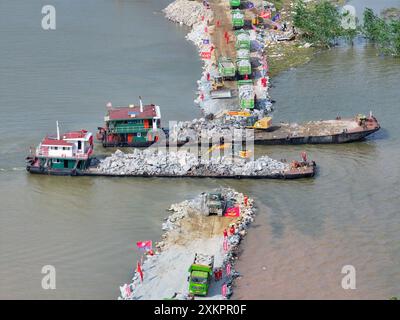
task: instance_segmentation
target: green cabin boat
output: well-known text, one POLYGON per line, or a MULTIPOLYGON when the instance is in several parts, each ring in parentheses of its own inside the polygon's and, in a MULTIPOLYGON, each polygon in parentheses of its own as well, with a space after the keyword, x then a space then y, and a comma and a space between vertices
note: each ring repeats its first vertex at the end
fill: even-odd
POLYGON ((92 133, 84 130, 68 132, 62 135, 59 134, 58 123, 57 125, 57 137, 46 136, 41 142, 34 152, 31 149, 31 155, 26 158, 27 162, 27 171, 33 173, 55 175, 79 175, 81 172, 89 167, 91 160, 91 156, 94 149, 92 133))
POLYGON ((102 142, 104 147, 146 147, 158 141, 162 132, 161 125, 161 116, 160 107, 153 104, 149 105, 144 105, 144 107, 140 101, 140 106, 129 105, 128 107, 113 107, 109 104, 106 116, 105 117, 105 127, 98 128, 97 139, 102 142))

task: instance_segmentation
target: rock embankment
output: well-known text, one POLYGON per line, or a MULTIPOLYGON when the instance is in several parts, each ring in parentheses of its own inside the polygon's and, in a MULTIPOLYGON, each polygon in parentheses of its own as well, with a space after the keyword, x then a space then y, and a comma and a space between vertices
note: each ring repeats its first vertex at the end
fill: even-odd
POLYGON ((199 22, 199 17, 205 16, 204 17, 205 20, 212 20, 212 14, 211 10, 206 9, 206 7, 200 2, 185 0, 176 0, 166 7, 163 11, 165 14, 167 19, 177 23, 183 24, 187 26, 192 27, 195 23, 199 22))
POLYGON ((233 281, 239 274, 234 267, 237 258, 240 241, 246 236, 249 225, 254 221, 255 211, 252 199, 248 198, 232 189, 225 188, 214 190, 221 193, 225 199, 239 208, 240 216, 235 218, 227 217, 209 216, 204 209, 204 193, 191 200, 187 200, 171 206, 169 210, 171 213, 163 225, 164 234, 162 236, 162 240, 155 245, 154 253, 146 255, 146 259, 142 265, 143 281, 141 281, 139 273, 135 273, 131 283, 120 287, 121 294, 119 299, 130 300, 143 299, 147 300, 172 298, 179 299, 190 299, 187 280, 189 267, 193 262, 195 254, 214 256, 214 271, 222 270, 222 278, 218 280, 212 277, 208 294, 205 298, 195 297, 195 299, 225 299, 231 296, 233 288, 233 281), (226 241, 228 245, 224 246, 224 230, 228 230, 226 241), (223 286, 227 289, 224 295, 223 286), (234 232, 230 232, 232 225, 234 232))
POLYGON ((250 160, 237 157, 222 156, 200 157, 188 151, 168 152, 152 148, 145 150, 136 149, 131 153, 124 153, 118 150, 112 155, 102 160, 95 170, 98 173, 110 175, 135 176, 190 176, 194 177, 209 176, 227 177, 238 176, 268 176, 283 173, 291 167, 287 164, 270 158, 266 156, 261 157, 255 160, 250 160))

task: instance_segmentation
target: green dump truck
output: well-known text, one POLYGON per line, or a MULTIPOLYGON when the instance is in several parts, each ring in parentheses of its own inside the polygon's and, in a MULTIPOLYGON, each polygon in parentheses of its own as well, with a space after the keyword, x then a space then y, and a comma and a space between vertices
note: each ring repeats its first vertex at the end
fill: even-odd
POLYGON ((234 29, 244 28, 244 15, 240 10, 236 9, 237 10, 232 10, 231 15, 232 13, 232 24, 234 29))
POLYGON ((236 49, 246 49, 250 50, 251 47, 250 34, 247 30, 240 29, 242 30, 237 30, 235 33, 236 40, 235 47, 236 45, 236 49))
POLYGON ((241 0, 230 0, 230 4, 231 8, 235 8, 235 9, 239 8, 241 4, 241 0))
POLYGON ((242 109, 253 109, 255 104, 255 95, 254 91, 253 82, 250 80, 238 80, 239 102, 242 109))
POLYGON ((239 76, 243 77, 247 76, 246 75, 250 77, 252 73, 252 69, 250 61, 250 59, 237 59, 237 68, 239 76))
POLYGON ((238 49, 236 52, 237 59, 243 59, 250 60, 250 50, 248 49, 238 49))
POLYGON ((189 280, 189 293, 194 295, 203 296, 207 296, 211 281, 213 272, 214 262, 214 256, 200 254, 196 252, 193 264, 189 268, 188 272, 190 273, 188 280, 189 280))
POLYGON ((224 80, 227 79, 231 79, 235 78, 236 72, 236 67, 232 60, 226 57, 220 57, 218 61, 218 71, 224 80))

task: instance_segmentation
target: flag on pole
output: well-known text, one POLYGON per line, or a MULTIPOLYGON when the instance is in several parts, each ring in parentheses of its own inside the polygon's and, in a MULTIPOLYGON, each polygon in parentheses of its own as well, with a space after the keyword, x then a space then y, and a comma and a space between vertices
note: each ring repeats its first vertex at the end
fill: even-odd
POLYGON ((223 248, 225 252, 228 251, 228 243, 227 236, 225 239, 224 237, 223 248))
POLYGON ((138 241, 136 244, 138 249, 141 250, 147 251, 148 250, 152 250, 152 241, 150 240, 146 240, 148 241, 138 241))
POLYGON ((273 20, 274 22, 280 19, 280 13, 278 13, 272 18, 272 22, 273 20))
POLYGON ((227 286, 225 283, 222 287, 222 296, 225 297, 226 297, 227 291, 227 286))
POLYGON ((136 271, 139 273, 142 283, 143 281, 143 271, 141 267, 139 260, 137 263, 137 267, 136 271))
POLYGON ((228 263, 226 266, 226 274, 229 275, 231 274, 231 265, 228 263))
POLYGON ((234 206, 236 207, 231 207, 226 209, 225 216, 228 217, 239 217, 240 215, 240 210, 239 206, 234 206))

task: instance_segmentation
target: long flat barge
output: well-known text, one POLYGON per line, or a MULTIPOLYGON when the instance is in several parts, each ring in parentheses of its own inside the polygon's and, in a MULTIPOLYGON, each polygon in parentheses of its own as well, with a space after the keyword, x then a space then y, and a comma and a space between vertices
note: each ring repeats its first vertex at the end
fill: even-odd
POLYGON ((350 119, 343 119, 312 121, 302 124, 298 124, 280 123, 279 125, 273 126, 267 129, 256 129, 254 134, 255 138, 254 143, 262 145, 288 145, 311 144, 334 144, 347 143, 361 140, 379 130, 380 125, 375 117, 371 115, 368 117, 362 117, 358 116, 350 119))
POLYGON ((27 166, 27 171, 33 174, 61 176, 73 176, 112 177, 121 177, 164 178, 208 178, 231 179, 285 179, 289 180, 314 177, 316 173, 316 165, 314 161, 310 163, 296 168, 291 168, 290 170, 277 172, 275 173, 259 175, 221 175, 210 173, 198 175, 198 174, 173 175, 165 174, 156 174, 152 175, 146 174, 119 174, 105 173, 97 170, 96 166, 85 169, 56 169, 32 166, 27 166))
POLYGON ((316 172, 316 167, 315 162, 306 167, 298 168, 266 175, 225 175, 211 174, 198 175, 194 174, 178 175, 167 175, 159 174, 155 175, 141 174, 112 174, 100 172, 95 170, 95 168, 82 171, 76 175, 86 176, 119 177, 130 177, 153 178, 202 178, 235 179, 278 179, 289 180, 306 178, 310 178, 315 176, 316 172))

